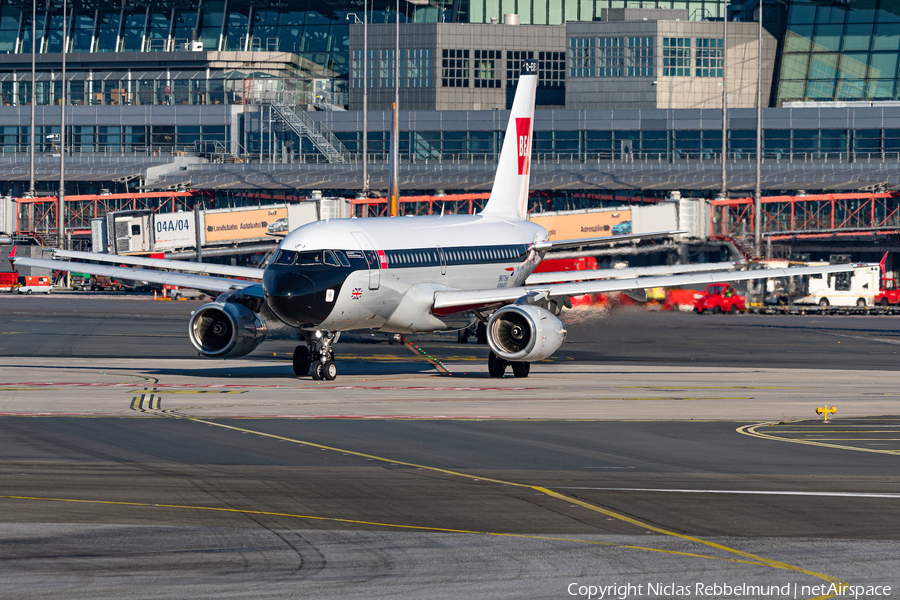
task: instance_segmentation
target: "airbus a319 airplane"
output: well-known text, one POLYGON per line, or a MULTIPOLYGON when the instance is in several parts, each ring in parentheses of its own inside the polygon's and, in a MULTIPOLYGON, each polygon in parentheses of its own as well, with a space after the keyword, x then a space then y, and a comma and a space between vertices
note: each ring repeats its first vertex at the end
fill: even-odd
POLYGON ((293 352, 293 373, 331 381, 337 374, 333 346, 342 331, 365 330, 402 334, 459 330, 479 321, 486 323, 490 376, 501 377, 509 365, 516 377, 527 377, 531 363, 551 356, 565 340, 567 330, 558 317, 569 296, 616 291, 634 294, 647 288, 848 271, 851 265, 744 271, 726 270, 698 273, 695 264, 665 269, 670 275, 638 277, 615 272, 616 279, 590 280, 603 275, 574 272, 546 273, 528 279, 548 250, 638 238, 642 235, 611 236, 592 240, 551 241, 545 228, 526 219, 537 68, 536 60, 524 62, 489 200, 481 214, 463 215, 325 220, 302 226, 286 235, 264 270, 249 268, 102 254, 56 251, 58 257, 179 270, 183 273, 67 261, 12 257, 16 264, 183 286, 221 294, 192 313, 188 328, 189 340, 203 357, 232 358, 248 355, 266 339, 268 319, 275 318, 298 330, 303 343, 293 352))

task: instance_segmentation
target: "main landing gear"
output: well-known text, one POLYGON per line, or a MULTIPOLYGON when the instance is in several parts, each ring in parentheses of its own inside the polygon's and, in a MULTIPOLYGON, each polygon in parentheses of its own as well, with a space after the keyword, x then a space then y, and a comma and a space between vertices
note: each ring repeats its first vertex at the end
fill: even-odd
POLYGON ((339 334, 329 331, 317 330, 308 336, 306 345, 300 345, 296 347, 293 356, 293 370, 296 376, 304 376, 310 373, 314 380, 335 380, 337 373, 337 367, 334 360, 334 354, 331 345, 338 340, 339 334))
POLYGON ((491 350, 488 360, 489 373, 491 377, 499 378, 503 377, 507 366, 510 365, 515 377, 520 378, 528 377, 530 370, 530 363, 526 362, 513 362, 507 361, 499 357, 491 350))

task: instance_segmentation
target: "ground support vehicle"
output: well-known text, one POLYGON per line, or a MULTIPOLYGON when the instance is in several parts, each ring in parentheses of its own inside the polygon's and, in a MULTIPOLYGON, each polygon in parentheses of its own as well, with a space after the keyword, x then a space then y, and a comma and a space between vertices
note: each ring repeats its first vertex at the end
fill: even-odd
POLYGON ((82 273, 70 273, 69 281, 70 287, 76 290, 84 290, 90 288, 91 284, 91 275, 82 273))
POLYGON ((851 272, 812 275, 804 276, 805 294, 793 299, 794 304, 807 305, 816 304, 822 308, 831 306, 842 307, 856 306, 860 308, 871 307, 876 304, 876 297, 883 300, 886 296, 880 294, 882 279, 879 266, 858 266, 851 272))
POLYGON ((45 276, 18 276, 16 291, 21 294, 44 293, 50 294, 51 289, 51 285, 49 277, 45 276))
POLYGON ((93 275, 91 279, 90 284, 90 289, 93 291, 107 291, 105 290, 121 291, 124 286, 114 278, 106 276, 93 275))
POLYGON ((167 284, 163 286, 166 296, 167 297, 173 300, 184 299, 204 299, 204 294, 195 289, 181 287, 167 284))
POLYGON ((8 273, 0 273, 0 291, 5 291, 12 292, 16 288, 18 281, 18 273, 14 272, 10 272, 8 273))
POLYGON ((900 291, 894 278, 882 277, 880 280, 880 285, 879 292, 874 299, 875 304, 884 307, 900 305, 900 291))
POLYGON ((737 293, 735 289, 729 284, 709 284, 704 292, 699 292, 694 294, 694 311, 700 314, 707 312, 715 314, 722 312, 732 314, 746 311, 746 300, 744 296, 737 293))

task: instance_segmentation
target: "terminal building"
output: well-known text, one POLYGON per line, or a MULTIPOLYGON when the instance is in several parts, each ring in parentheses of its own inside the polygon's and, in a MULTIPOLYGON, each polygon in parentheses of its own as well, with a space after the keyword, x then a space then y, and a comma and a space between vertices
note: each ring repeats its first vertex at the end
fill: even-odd
POLYGON ((30 188, 31 99, 35 103, 36 191, 42 196, 58 191, 61 103, 66 109, 66 194, 84 194, 203 190, 200 202, 222 206, 307 197, 314 191, 351 198, 365 190, 376 196, 386 188, 390 108, 398 86, 402 191, 422 196, 488 192, 521 60, 537 59, 539 71, 534 149, 533 210, 588 207, 611 194, 650 202, 672 194, 711 198, 722 188, 722 135, 727 139, 726 188, 731 198, 751 195, 755 181, 757 68, 761 69, 763 193, 884 192, 900 187, 900 0, 803 0, 730 2, 710 0, 401 0, 398 15, 395 0, 195 0, 191 3, 152 0, 139 4, 113 0, 69 5, 64 27, 60 2, 41 3, 33 21, 30 1, 0 0, 0 194, 21 198, 30 188), (367 98, 367 149, 363 154, 363 91, 367 98), (722 99, 727 100, 729 122, 722 124, 722 99), (368 161, 368 183, 362 178, 362 160, 368 161))

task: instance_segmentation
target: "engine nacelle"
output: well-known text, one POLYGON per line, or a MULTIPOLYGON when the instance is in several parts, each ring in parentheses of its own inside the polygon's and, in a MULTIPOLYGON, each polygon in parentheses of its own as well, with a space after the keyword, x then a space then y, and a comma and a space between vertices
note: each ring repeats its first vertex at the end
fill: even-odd
POLYGON ((216 301, 202 306, 193 313, 189 322, 189 338, 194 347, 204 356, 216 358, 235 358, 249 354, 265 340, 267 333, 266 324, 258 315, 244 305, 233 302, 222 302, 216 301))
POLYGON ((566 329, 563 323, 548 310, 534 305, 510 305, 495 311, 487 323, 487 337, 489 346, 499 358, 512 362, 529 362, 538 361, 548 357, 559 348, 566 338, 566 329))

